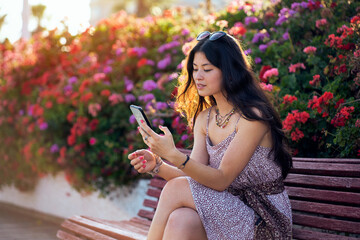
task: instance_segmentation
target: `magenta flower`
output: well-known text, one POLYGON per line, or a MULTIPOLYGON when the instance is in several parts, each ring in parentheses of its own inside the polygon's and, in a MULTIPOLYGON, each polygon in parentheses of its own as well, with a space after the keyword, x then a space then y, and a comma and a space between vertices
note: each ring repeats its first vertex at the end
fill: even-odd
POLYGON ((265 52, 266 48, 267 50, 268 45, 266 44, 262 44, 259 46, 259 50, 263 52, 265 52))
POLYGON ((154 95, 150 93, 148 94, 144 94, 146 95, 140 96, 138 98, 139 100, 144 102, 148 102, 154 99, 155 99, 154 95))
POLYGON ((111 66, 107 66, 103 68, 105 69, 103 71, 105 74, 108 73, 112 72, 112 67, 111 66))
POLYGON ((78 80, 78 78, 74 76, 72 78, 71 76, 68 80, 68 83, 71 84, 73 84, 77 82, 78 80))
POLYGON ((40 124, 39 127, 40 130, 46 130, 48 128, 48 124, 45 122, 44 122, 40 124))
POLYGON ((147 80, 145 81, 144 81, 143 85, 143 89, 147 91, 151 91, 157 88, 157 84, 152 80, 147 80))
POLYGON ((254 60, 256 64, 258 64, 262 62, 261 58, 257 57, 254 59, 254 60))
POLYGON ((128 92, 132 90, 134 87, 134 85, 132 81, 126 76, 124 78, 126 91, 128 91, 128 92))
POLYGON ((157 102, 156 105, 156 109, 161 110, 163 110, 167 108, 168 107, 167 103, 163 102, 157 102))
POLYGON ((136 98, 133 94, 126 94, 125 97, 125 102, 128 103, 133 102, 137 99, 136 98))
POLYGON ((131 115, 129 119, 129 121, 132 125, 133 124, 136 122, 136 119, 134 115, 131 115))
POLYGON ((59 151, 59 148, 57 144, 53 144, 50 149, 51 154, 52 153, 55 153, 59 151))
POLYGON ((284 40, 288 40, 289 38, 289 33, 287 32, 285 32, 282 37, 283 37, 284 40))
POLYGON ((254 17, 255 16, 251 16, 249 17, 245 17, 245 25, 249 25, 250 23, 254 23, 258 22, 258 18, 254 17))
POLYGON ((190 137, 186 134, 185 134, 181 136, 181 140, 184 141, 188 139, 190 137))
POLYGON ((91 145, 95 145, 97 141, 96 138, 92 137, 91 137, 89 141, 90 146, 91 145))
POLYGON ((184 36, 189 34, 190 32, 190 30, 185 28, 185 29, 182 30, 181 34, 184 36))
POLYGON ((164 69, 169 65, 171 64, 171 59, 170 55, 167 55, 166 57, 158 62, 157 67, 160 69, 164 69))

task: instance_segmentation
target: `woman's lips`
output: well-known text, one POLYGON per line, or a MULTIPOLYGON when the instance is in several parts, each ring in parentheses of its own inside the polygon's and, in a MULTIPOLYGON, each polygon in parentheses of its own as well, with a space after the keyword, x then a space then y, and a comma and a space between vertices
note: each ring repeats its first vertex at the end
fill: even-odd
POLYGON ((197 88, 200 90, 204 88, 206 85, 201 84, 197 84, 197 88))

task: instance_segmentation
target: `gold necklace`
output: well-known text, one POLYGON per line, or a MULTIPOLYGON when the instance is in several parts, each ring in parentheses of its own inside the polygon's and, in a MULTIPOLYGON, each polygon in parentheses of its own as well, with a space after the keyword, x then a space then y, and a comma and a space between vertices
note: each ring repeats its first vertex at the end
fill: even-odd
POLYGON ((219 110, 216 106, 215 111, 216 111, 216 115, 215 117, 217 126, 219 126, 221 128, 225 128, 229 121, 230 117, 234 114, 235 110, 235 108, 232 109, 229 113, 224 116, 221 116, 219 112, 219 110))

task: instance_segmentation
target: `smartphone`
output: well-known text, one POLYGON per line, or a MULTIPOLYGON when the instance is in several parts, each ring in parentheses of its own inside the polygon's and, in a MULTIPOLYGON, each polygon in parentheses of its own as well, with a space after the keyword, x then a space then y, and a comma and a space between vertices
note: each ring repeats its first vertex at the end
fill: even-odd
POLYGON ((145 114, 145 113, 141 107, 139 106, 134 105, 130 105, 130 108, 137 121, 140 127, 141 125, 141 120, 145 121, 150 128, 153 129, 150 122, 145 114))

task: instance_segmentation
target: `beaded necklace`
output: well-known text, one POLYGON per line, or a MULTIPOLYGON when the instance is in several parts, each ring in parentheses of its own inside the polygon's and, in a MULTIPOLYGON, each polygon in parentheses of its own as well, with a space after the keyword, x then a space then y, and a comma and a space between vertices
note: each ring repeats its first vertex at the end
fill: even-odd
POLYGON ((219 110, 216 106, 215 110, 216 112, 215 120, 216 118, 216 125, 220 127, 221 128, 225 128, 229 121, 230 117, 234 114, 235 110, 235 108, 234 108, 228 113, 224 116, 221 116, 219 112, 219 110))

